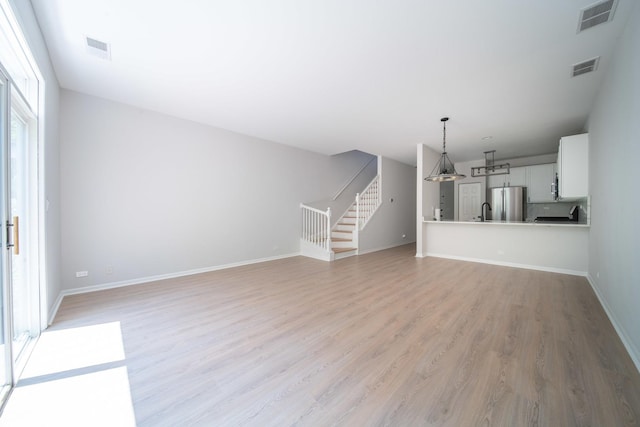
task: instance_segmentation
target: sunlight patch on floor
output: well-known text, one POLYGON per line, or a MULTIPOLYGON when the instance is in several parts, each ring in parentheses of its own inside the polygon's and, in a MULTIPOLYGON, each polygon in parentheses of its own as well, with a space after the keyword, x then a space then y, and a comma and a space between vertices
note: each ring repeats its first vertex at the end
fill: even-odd
POLYGON ((18 384, 13 391, 0 418, 0 426, 121 426, 136 426, 119 321, 105 324, 46 332, 42 334, 27 364, 18 384))
POLYGON ((120 325, 119 321, 103 324, 44 332, 41 336, 20 378, 23 379, 81 368, 93 366, 125 359, 125 355, 120 325))
POLYGON ((132 404, 126 367, 121 367, 104 371, 15 388, 0 420, 0 426, 30 427, 35 426, 116 426, 123 427, 136 425, 132 404))

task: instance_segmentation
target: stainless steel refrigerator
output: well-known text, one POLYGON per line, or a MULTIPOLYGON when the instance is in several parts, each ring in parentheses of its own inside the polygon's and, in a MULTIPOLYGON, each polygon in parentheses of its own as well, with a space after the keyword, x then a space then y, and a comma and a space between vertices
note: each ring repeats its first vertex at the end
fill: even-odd
POLYGON ((523 222, 526 218, 526 187, 518 186, 513 187, 504 187, 490 188, 488 191, 488 200, 492 210, 488 212, 487 219, 500 220, 510 222, 523 222))

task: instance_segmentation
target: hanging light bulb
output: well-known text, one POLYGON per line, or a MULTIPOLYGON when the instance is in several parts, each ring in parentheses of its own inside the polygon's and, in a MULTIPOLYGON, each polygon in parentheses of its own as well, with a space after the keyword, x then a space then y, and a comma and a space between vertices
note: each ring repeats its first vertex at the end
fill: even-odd
POLYGON ((453 164, 448 157, 446 150, 446 123, 449 119, 447 116, 440 119, 443 123, 443 151, 438 161, 429 176, 425 178, 426 181, 435 182, 451 181, 465 178, 467 175, 459 174, 457 173, 453 164))

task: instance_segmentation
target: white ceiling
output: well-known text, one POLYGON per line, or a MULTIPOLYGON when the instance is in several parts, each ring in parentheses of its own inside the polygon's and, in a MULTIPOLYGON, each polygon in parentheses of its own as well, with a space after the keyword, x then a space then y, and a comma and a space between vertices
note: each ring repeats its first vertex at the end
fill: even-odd
POLYGON ((483 151, 497 149, 496 159, 555 152, 560 136, 581 132, 630 10, 635 6, 634 0, 619 0, 613 21, 577 34, 579 12, 594 0, 493 0, 489 1, 361 0, 32 0, 61 87, 269 140, 327 154, 356 149, 415 164, 416 143, 424 143, 440 152, 442 140, 441 117, 447 115, 447 150, 454 162, 483 158, 483 151), (86 53, 85 35, 110 43, 112 61, 101 60, 86 53), (572 64, 601 55, 598 71, 571 79, 572 64), (481 138, 493 136, 488 143, 481 138))

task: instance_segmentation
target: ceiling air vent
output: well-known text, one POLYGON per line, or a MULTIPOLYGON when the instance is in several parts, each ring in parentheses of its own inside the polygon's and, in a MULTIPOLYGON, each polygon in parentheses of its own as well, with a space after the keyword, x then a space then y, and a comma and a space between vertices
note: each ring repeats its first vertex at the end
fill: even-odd
POLYGON ((597 69, 598 64, 600 57, 596 57, 580 63, 573 65, 572 73, 572 77, 574 77, 587 73, 594 71, 597 69))
POLYGON ((614 13, 617 0, 606 0, 597 3, 586 8, 581 11, 578 28, 578 33, 582 31, 612 20, 614 13))
POLYGON ((98 57, 102 59, 110 60, 110 46, 108 43, 86 36, 86 48, 88 53, 94 56, 98 57))

